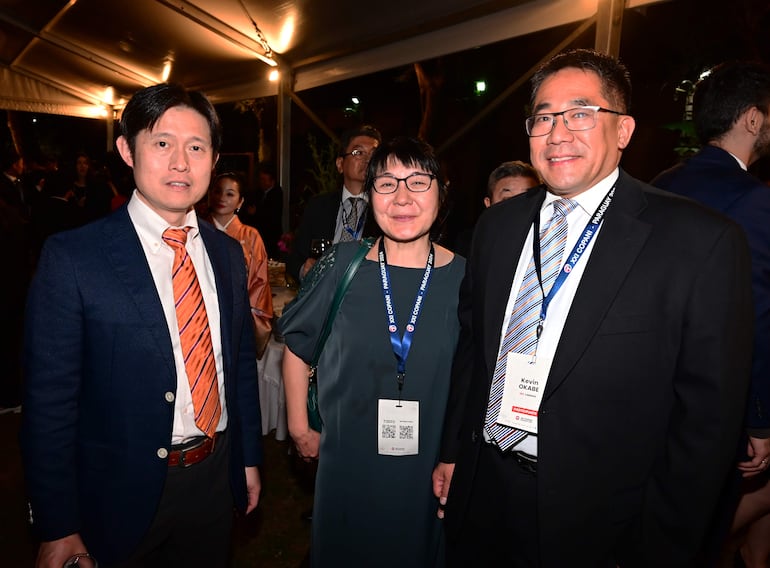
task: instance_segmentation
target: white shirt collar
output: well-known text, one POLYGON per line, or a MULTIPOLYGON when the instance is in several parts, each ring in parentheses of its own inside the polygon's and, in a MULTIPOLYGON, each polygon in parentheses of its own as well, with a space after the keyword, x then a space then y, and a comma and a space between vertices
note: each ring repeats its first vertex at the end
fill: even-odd
POLYGON ((356 198, 360 198, 368 203, 368 192, 364 191, 357 195, 352 194, 343 184, 342 195, 342 202, 345 202, 348 198, 352 197, 356 198))
POLYGON ((728 152, 737 162, 741 168, 745 171, 748 169, 746 164, 739 158, 735 155, 728 151, 728 152))
MULTIPOLYGON (((591 188, 571 198, 571 200, 576 201, 581 209, 588 215, 593 215, 598 208, 605 196, 616 182, 619 176, 619 169, 615 167, 615 170, 591 188)), ((547 192, 546 197, 541 207, 541 211, 543 210, 554 201, 561 198, 560 196, 547 192)))
MULTIPOLYGON (((166 246, 162 239, 163 231, 172 226, 141 199, 137 195, 136 188, 127 206, 130 218, 140 238, 150 245, 150 249, 153 254, 157 252, 161 246, 166 246)), ((188 238, 197 238, 199 234, 198 219, 195 211, 192 207, 186 214, 184 222, 180 227, 193 227, 188 234, 188 238)))

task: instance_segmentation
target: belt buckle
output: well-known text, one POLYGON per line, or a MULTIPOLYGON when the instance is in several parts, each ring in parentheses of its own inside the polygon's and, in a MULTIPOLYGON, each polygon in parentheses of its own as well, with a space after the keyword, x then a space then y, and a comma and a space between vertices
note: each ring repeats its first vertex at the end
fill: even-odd
MULTIPOLYGON (((188 464, 186 461, 186 457, 189 452, 199 449, 207 443, 208 439, 204 437, 201 442, 191 447, 181 450, 183 449, 178 450, 179 452, 179 459, 177 467, 188 468, 195 464, 188 464)), ((216 436, 212 440, 211 450, 209 454, 213 453, 214 445, 216 436)))
POLYGON ((529 473, 536 475, 537 473, 537 459, 533 456, 531 457, 519 451, 511 451, 512 455, 519 466, 520 467, 529 473))

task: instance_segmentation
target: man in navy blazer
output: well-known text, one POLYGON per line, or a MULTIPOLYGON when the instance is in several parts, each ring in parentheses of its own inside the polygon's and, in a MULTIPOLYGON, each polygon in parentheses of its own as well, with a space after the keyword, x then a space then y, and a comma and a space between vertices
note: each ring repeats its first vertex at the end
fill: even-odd
POLYGON ((46 242, 29 296, 25 337, 26 380, 21 441, 32 520, 41 540, 37 567, 59 568, 73 555, 91 553, 102 566, 226 566, 234 505, 248 513, 256 507, 260 493, 261 433, 255 350, 242 252, 239 244, 196 217, 193 205, 205 195, 221 142, 220 123, 213 107, 203 94, 165 83, 139 91, 126 106, 121 120, 120 155, 133 169, 136 189, 130 201, 114 214, 79 229, 54 235, 46 242), (197 426, 180 341, 171 279, 174 252, 161 235, 169 227, 188 227, 186 250, 199 280, 213 346, 221 414, 215 433, 207 437, 197 426))
POLYGON ((715 212, 637 181, 617 166, 636 126, 629 110, 631 88, 626 69, 612 57, 589 50, 571 50, 549 60, 532 77, 532 115, 526 121, 532 162, 546 184, 485 210, 477 226, 459 300, 461 332, 455 356, 439 464, 434 472, 434 490, 443 505, 450 566, 506 566, 550 568, 609 568, 692 567, 732 459, 739 434, 749 374, 751 333, 750 267, 747 247, 740 228, 715 212), (538 235, 552 217, 566 216, 568 228, 556 287, 543 282, 553 240, 543 239, 541 258, 538 235), (535 353, 515 352, 507 344, 525 328, 535 353), (518 297, 534 297, 534 311, 518 297), (503 403, 492 405, 496 393, 503 392, 503 403), (522 305, 535 318, 520 317, 522 305))
MULTIPOLYGON (((754 310, 754 336, 751 380, 746 415, 747 443, 741 447, 738 468, 746 479, 767 471, 770 455, 770 330, 770 187, 748 172, 747 168, 770 151, 770 66, 756 62, 734 62, 716 66, 711 73, 697 84, 693 99, 693 117, 696 133, 704 146, 696 155, 662 173, 652 181, 653 185, 691 198, 721 212, 742 226, 746 234, 751 254, 754 310)), ((757 482, 752 481, 740 504, 733 532, 748 520, 743 508, 759 516, 756 503, 768 502, 759 494, 757 482)), ((770 495, 770 484, 765 473, 762 493, 770 495)), ((735 502, 728 497, 726 506, 731 512, 735 502)), ((770 513, 770 508, 763 507, 764 514, 770 513)), ((760 536, 767 543, 767 534, 760 536)))

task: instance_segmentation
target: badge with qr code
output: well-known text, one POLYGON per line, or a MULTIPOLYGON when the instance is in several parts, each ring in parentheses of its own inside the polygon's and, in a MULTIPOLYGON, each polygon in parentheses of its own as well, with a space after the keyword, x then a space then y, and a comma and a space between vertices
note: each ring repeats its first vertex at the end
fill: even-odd
POLYGON ((419 446, 419 402, 387 399, 379 399, 378 404, 378 454, 383 455, 401 456, 410 455, 417 455, 419 446))

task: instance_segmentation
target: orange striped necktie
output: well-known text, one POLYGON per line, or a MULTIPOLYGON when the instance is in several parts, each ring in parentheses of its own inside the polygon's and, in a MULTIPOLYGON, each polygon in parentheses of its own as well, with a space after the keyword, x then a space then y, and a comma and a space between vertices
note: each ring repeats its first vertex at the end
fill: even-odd
POLYGON ((186 249, 187 236, 192 227, 169 228, 164 231, 162 238, 175 252, 172 275, 173 293, 183 356, 192 396, 196 425, 208 436, 213 438, 221 415, 221 411, 213 347, 205 305, 200 287, 192 261, 186 249))

